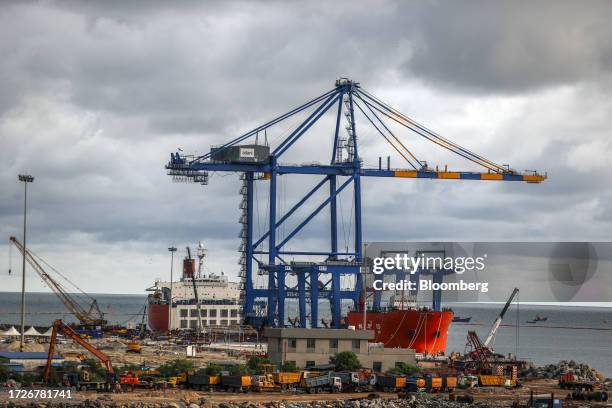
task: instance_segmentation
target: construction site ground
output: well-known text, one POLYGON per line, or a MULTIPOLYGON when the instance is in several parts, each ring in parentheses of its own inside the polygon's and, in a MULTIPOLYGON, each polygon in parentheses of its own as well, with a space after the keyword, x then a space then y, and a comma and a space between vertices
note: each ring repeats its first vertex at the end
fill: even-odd
MULTIPOLYGON (((123 340, 114 340, 106 338, 87 340, 110 358, 114 366, 119 367, 123 365, 143 364, 155 367, 168 361, 175 360, 181 358, 187 358, 186 353, 186 346, 182 345, 174 345, 164 341, 157 342, 148 340, 141 342, 141 353, 127 353, 127 341, 123 340)), ((219 350, 198 352, 196 357, 188 357, 197 367, 205 366, 207 362, 213 360, 227 360, 246 361, 239 353, 235 353, 219 350)), ((62 353, 68 352, 83 353, 83 349, 69 341, 67 344, 61 344, 57 346, 62 353)))
MULTIPOLYGON (((284 401, 285 402, 348 400, 368 398, 369 393, 334 393, 314 394, 283 392, 251 392, 245 393, 207 392, 179 389, 167 389, 165 390, 137 390, 118 393, 74 392, 72 401, 101 400, 123 404, 138 402, 147 405, 161 404, 180 401, 186 404, 194 403, 198 405, 214 406, 224 402, 239 403, 245 402, 266 404, 284 401)), ((496 406, 510 406, 516 401, 525 404, 529 398, 532 389, 536 395, 553 393, 558 397, 563 399, 567 394, 567 390, 561 390, 553 380, 536 380, 526 383, 524 387, 512 390, 508 390, 498 387, 478 387, 467 390, 457 390, 455 394, 460 395, 468 394, 474 397, 475 402, 487 402, 496 406)), ((612 403, 601 403, 578 401, 565 401, 565 407, 611 407, 612 403)), ((376 392, 377 397, 385 399, 394 399, 398 397, 397 393, 388 393, 376 392)), ((449 397, 447 393, 428 394, 428 398, 440 398, 445 400, 449 397)))
MULTIPOLYGON (((103 399, 120 403, 139 402, 157 404, 178 401, 200 404, 204 401, 211 406, 223 402, 243 402, 266 403, 282 401, 306 401, 347 400, 367 397, 368 393, 352 393, 312 394, 286 392, 238 393, 217 392, 213 393, 179 389, 168 389, 164 390, 138 390, 119 393, 100 394, 95 392, 84 392, 78 391, 73 394, 75 401, 103 399)), ((156 341, 146 340, 142 342, 142 354, 127 353, 127 340, 106 338, 89 340, 92 344, 109 356, 115 368, 123 365, 142 364, 153 367, 178 358, 186 358, 186 346, 171 344, 166 341, 156 341)), ((478 387, 467 390, 457 390, 456 395, 470 394, 477 401, 494 403, 498 406, 510 406, 514 401, 526 402, 532 390, 536 394, 548 394, 553 393, 560 398, 565 398, 569 391, 558 388, 556 380, 539 379, 525 382, 523 387, 509 391, 500 387, 478 387)), ((212 350, 198 353, 197 357, 189 357, 196 367, 201 367, 211 360, 223 360, 246 361, 246 356, 243 351, 233 348, 224 349, 217 346, 212 350)), ((89 354, 73 342, 58 345, 59 352, 66 355, 86 355, 89 354)), ((28 343, 25 351, 47 351, 47 344, 28 343)), ((396 393, 377 393, 382 399, 398 398, 396 393)), ((585 402, 566 403, 566 407, 585 406, 585 402)), ((430 397, 448 399, 448 394, 429 394, 430 397)), ((588 406, 612 406, 612 403, 588 403, 588 406)), ((8 345, 2 345, 4 349, 12 349, 17 342, 8 345)))

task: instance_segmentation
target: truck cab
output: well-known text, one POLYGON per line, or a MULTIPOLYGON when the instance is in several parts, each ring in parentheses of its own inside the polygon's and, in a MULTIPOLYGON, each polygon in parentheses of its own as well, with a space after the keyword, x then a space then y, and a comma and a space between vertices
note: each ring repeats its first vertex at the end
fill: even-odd
POLYGON ((331 385, 331 392, 341 392, 342 390, 342 381, 340 377, 332 377, 330 387, 331 385))

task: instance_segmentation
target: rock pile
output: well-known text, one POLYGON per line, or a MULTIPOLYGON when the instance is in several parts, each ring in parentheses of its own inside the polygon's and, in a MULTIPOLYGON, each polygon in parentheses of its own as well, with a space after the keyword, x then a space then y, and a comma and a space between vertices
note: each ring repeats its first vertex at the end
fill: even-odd
POLYGON ((579 363, 573 360, 568 361, 563 360, 556 364, 551 364, 541 367, 531 367, 523 369, 519 374, 520 377, 527 379, 543 378, 546 379, 558 379, 563 373, 572 372, 579 380, 590 381, 602 381, 606 378, 595 369, 591 367, 587 364, 579 363))
MULTIPOLYGON (((367 399, 351 400, 321 401, 303 402, 287 401, 263 404, 245 403, 241 404, 237 403, 223 403, 213 406, 213 408, 456 408, 465 407, 465 404, 457 402, 451 402, 441 398, 425 398, 413 397, 415 398, 397 399, 367 399)), ((469 406, 471 407, 488 408, 493 406, 485 403, 476 403, 469 406)))
MULTIPOLYGON (((467 407, 464 403, 446 401, 442 398, 421 398, 416 397, 404 399, 368 399, 336 401, 315 401, 309 402, 283 401, 259 404, 253 403, 236 403, 226 402, 212 405, 212 408, 458 408, 467 407)), ((200 405, 193 403, 188 404, 184 401, 162 404, 148 404, 140 402, 130 402, 130 403, 97 399, 98 400, 87 400, 73 403, 67 402, 28 403, 24 401, 20 402, 0 402, 0 407, 5 408, 30 407, 39 407, 52 408, 56 407, 69 408, 75 407, 98 408, 117 408, 121 407, 130 408, 194 408, 211 407, 200 400, 200 405)), ((475 403, 468 406, 478 408, 491 408, 495 406, 484 403, 475 403)))

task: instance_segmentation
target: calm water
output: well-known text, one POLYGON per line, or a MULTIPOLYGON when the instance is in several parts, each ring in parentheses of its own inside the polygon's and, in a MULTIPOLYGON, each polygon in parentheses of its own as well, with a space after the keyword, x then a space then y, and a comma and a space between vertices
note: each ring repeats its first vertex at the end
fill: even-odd
MULTIPOLYGON (((128 321, 140 322, 142 318, 143 307, 146 301, 146 295, 93 294, 107 321, 112 324, 124 324, 128 321)), ((26 298, 26 319, 27 325, 44 326, 50 326, 55 319, 60 318, 69 322, 76 322, 77 320, 53 293, 27 293, 26 298)), ((19 325, 20 321, 21 293, 13 292, 0 292, 0 323, 19 325)))
MULTIPOLYGON (((541 364, 554 363, 564 359, 572 359, 590 364, 612 378, 612 308, 538 306, 521 305, 518 318, 521 327, 518 330, 518 356, 541 364), (532 319, 537 314, 548 317, 548 321, 530 325, 524 322, 532 319), (545 326, 557 326, 552 329, 545 326), (593 330, 597 328, 607 330, 593 330)), ((478 304, 452 306, 458 316, 473 316, 470 324, 454 323, 450 329, 447 351, 463 351, 465 347, 467 330, 475 330, 484 341, 492 323, 501 309, 502 305, 478 304)), ((121 295, 93 294, 109 322, 123 324, 129 321, 140 322, 146 295, 121 295)), ((49 326, 58 316, 67 321, 75 321, 53 293, 30 293, 27 298, 27 325, 49 326)), ((20 294, 0 292, 0 323, 19 325, 20 294)), ((504 326, 499 329, 494 345, 497 352, 505 354, 515 352, 517 348, 517 328, 504 326)), ((517 321, 517 310, 514 304, 505 317, 504 324, 515 325, 517 321)))

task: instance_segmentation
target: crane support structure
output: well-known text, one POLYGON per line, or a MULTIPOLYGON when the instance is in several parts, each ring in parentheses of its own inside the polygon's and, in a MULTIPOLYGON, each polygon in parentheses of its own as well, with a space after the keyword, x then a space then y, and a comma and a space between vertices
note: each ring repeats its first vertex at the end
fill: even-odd
POLYGON ((505 165, 498 164, 443 137, 396 110, 362 88, 358 83, 346 78, 339 78, 333 89, 220 146, 212 147, 209 153, 200 156, 171 153, 166 169, 175 181, 209 184, 209 172, 234 172, 242 174, 242 241, 241 277, 244 307, 243 316, 247 322, 256 326, 283 326, 287 325, 286 299, 297 299, 300 327, 317 327, 320 321, 319 299, 328 300, 332 316, 331 327, 340 327, 342 323, 342 304, 347 301, 358 307, 362 289, 364 266, 362 231, 361 182, 363 177, 384 177, 456 180, 517 181, 540 184, 547 176, 533 171, 518 172, 505 165), (334 127, 330 130, 329 163, 290 164, 282 162, 283 156, 311 131, 313 126, 328 112, 333 112, 334 127), (429 166, 408 149, 408 140, 392 129, 391 123, 402 130, 407 130, 475 164, 481 171, 451 171, 429 166), (357 116, 367 127, 371 126, 387 142, 406 164, 403 168, 391 168, 389 156, 385 168, 380 157, 377 168, 364 167, 361 156, 356 121, 357 116), (300 251, 288 249, 288 245, 326 207, 329 211, 329 247, 322 251, 300 251), (296 204, 281 214, 279 206, 279 177, 288 175, 311 175, 320 179, 296 204), (352 198, 353 210, 351 216, 352 239, 350 247, 343 250, 338 247, 339 199, 342 192, 352 198), (261 182, 268 182, 267 231, 261 236, 254 236, 254 187, 261 182), (280 229, 285 227, 315 194, 323 191, 327 197, 286 234, 280 229), (303 119, 274 145, 267 145, 267 133, 276 125, 298 116, 303 119), (267 286, 254 286, 254 273, 267 275, 267 286), (266 134, 266 144, 258 144, 260 134, 266 134), (347 288, 346 281, 353 282, 347 288))

